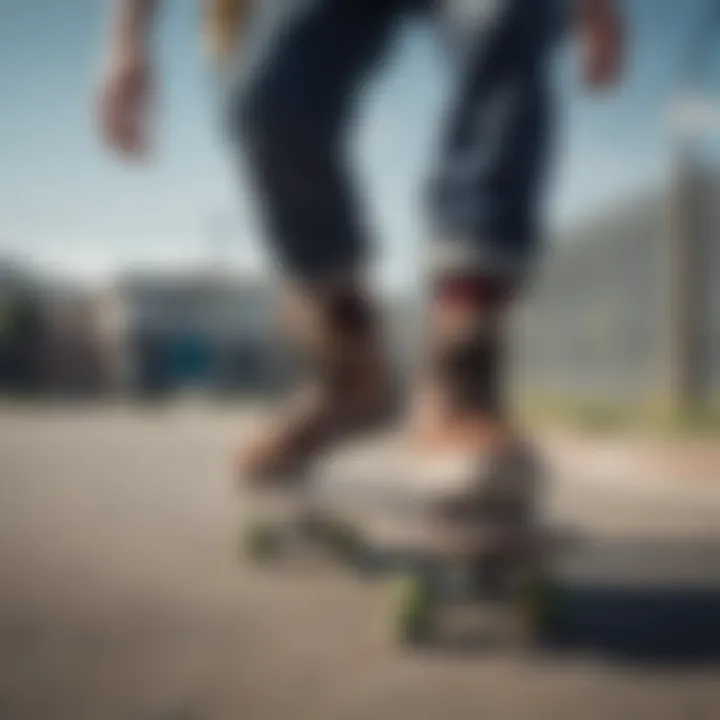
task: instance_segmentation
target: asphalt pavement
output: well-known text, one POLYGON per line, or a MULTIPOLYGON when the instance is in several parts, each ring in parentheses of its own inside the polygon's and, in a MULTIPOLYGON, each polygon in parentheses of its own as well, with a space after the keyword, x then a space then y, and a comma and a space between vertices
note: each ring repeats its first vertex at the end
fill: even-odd
POLYGON ((0 410, 0 719, 5 720, 225 720, 304 720, 464 718, 716 719, 720 700, 720 496, 715 487, 661 487, 588 473, 553 478, 547 514, 578 543, 564 574, 570 608, 563 631, 554 644, 533 651, 491 642, 472 634, 416 652, 400 652, 376 628, 380 602, 377 587, 349 573, 322 566, 302 572, 281 572, 253 567, 238 556, 238 509, 228 465, 235 443, 258 422, 257 412, 238 408, 10 407, 0 410))

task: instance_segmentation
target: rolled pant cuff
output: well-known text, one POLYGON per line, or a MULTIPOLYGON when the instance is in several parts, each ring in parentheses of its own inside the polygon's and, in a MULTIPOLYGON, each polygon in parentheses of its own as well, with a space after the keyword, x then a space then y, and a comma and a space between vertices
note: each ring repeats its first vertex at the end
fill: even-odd
POLYGON ((427 267, 431 277, 442 277, 464 275, 470 275, 507 280, 513 284, 522 282, 526 276, 532 259, 532 253, 524 248, 509 247, 505 244, 461 236, 444 236, 432 242, 428 250, 427 267))

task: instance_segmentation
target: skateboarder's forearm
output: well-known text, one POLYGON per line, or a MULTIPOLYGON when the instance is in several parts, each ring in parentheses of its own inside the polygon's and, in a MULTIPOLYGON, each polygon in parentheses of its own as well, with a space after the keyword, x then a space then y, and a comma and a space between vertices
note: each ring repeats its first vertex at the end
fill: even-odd
POLYGON ((161 0, 112 0, 112 14, 109 43, 110 55, 113 60, 131 57, 139 58, 145 55, 156 9, 161 0))
POLYGON ((161 0, 111 0, 111 18, 98 97, 98 115, 101 131, 108 145, 128 156, 141 156, 147 149, 147 123, 151 98, 150 67, 148 49, 154 12, 161 0))

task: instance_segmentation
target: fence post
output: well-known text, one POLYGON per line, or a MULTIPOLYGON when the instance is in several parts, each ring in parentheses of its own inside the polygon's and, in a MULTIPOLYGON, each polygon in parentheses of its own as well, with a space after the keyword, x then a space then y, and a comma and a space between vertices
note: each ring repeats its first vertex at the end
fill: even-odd
POLYGON ((671 212, 669 243, 669 312, 668 316, 669 336, 669 399, 671 413, 677 417, 685 417, 695 409, 702 400, 702 388, 700 368, 701 356, 699 325, 700 314, 697 300, 699 296, 698 250, 699 220, 698 204, 699 182, 698 170, 686 145, 681 144, 676 154, 676 164, 672 189, 671 212))

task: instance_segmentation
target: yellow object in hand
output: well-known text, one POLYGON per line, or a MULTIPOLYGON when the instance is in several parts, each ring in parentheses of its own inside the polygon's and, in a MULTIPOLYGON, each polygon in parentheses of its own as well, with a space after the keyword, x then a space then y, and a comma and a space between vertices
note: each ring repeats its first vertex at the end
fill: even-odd
POLYGON ((227 63, 232 57, 237 48, 238 36, 249 15, 251 0, 203 0, 203 30, 205 46, 208 53, 213 60, 221 64, 227 63))

